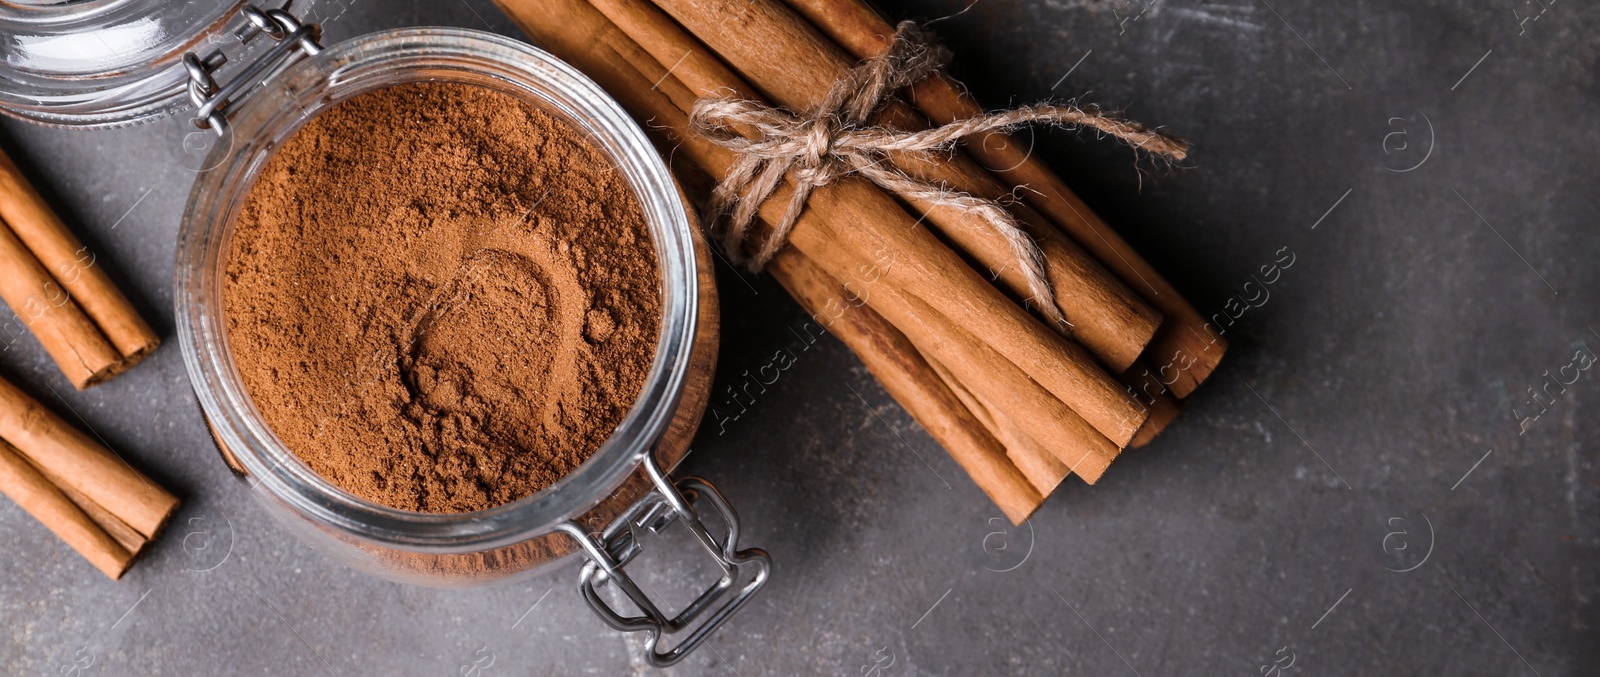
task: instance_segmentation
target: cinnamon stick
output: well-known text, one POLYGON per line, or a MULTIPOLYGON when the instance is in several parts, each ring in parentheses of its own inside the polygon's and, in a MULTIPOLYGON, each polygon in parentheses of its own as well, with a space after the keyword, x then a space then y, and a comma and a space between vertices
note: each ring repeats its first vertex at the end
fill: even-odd
MULTIPOLYGON (((807 42, 798 30, 810 31, 803 21, 772 3, 738 4, 740 23, 736 31, 725 30, 717 18, 729 16, 721 5, 671 0, 656 3, 681 21, 693 37, 649 4, 622 0, 595 0, 596 7, 661 63, 675 65, 671 71, 698 96, 729 95, 760 99, 713 57, 702 51, 698 37, 781 104, 802 110, 820 101, 834 81, 850 67, 836 48, 826 45, 833 54, 822 53, 820 43, 807 42), (788 14, 790 27, 771 27, 748 17, 763 14, 764 9, 788 14), (774 59, 789 63, 781 70, 764 66, 774 59), (798 70, 814 77, 789 78, 798 70), (796 28, 792 34, 779 28, 796 28)), ((1159 315, 1073 243, 1049 227, 1042 216, 1017 203, 1011 209, 1045 254, 1047 275, 1055 291, 1055 302, 1073 324, 1070 334, 1115 371, 1121 371, 1141 352, 1161 321, 1159 315)), ((1007 243, 974 213, 901 195, 953 242, 990 270, 1012 293, 1029 298, 1028 284, 1007 243)), ((891 153, 894 163, 915 178, 991 200, 1009 197, 1009 190, 959 151, 947 157, 931 158, 914 153, 891 153)), ((877 117, 881 125, 911 130, 926 128, 926 121, 900 102, 890 102, 877 117)))
POLYGON ((34 256, 14 234, 4 221, 0 219, 0 296, 37 339, 75 388, 81 390, 108 378, 122 357, 72 299, 64 288, 57 284, 34 256))
POLYGON ((5 153, 0 150, 0 218, 8 223, 17 237, 72 297, 123 358, 114 371, 126 370, 160 345, 159 338, 111 281, 92 253, 80 243, 5 153))
POLYGON ((114 580, 119 579, 133 559, 133 555, 98 526, 10 445, 0 439, 0 491, 31 515, 103 573, 114 580))
POLYGON ((1043 502, 1043 496, 1008 458, 1006 450, 945 386, 904 335, 859 300, 849 300, 853 294, 794 249, 788 247, 773 258, 766 269, 823 328, 837 336, 875 376, 889 394, 939 443, 1014 524, 1020 524, 1043 502))
POLYGON ((989 407, 955 378, 949 371, 936 361, 928 360, 930 366, 957 398, 1003 447, 1007 456, 1039 494, 1047 498, 1070 473, 1070 468, 1047 450, 1010 424, 1003 414, 989 407))
POLYGON ((119 518, 72 488, 62 479, 42 470, 39 472, 101 529, 136 559, 151 539, 133 529, 119 518))
POLYGON ((4 379, 0 379, 0 439, 7 441, 42 471, 60 480, 62 486, 71 489, 114 515, 147 539, 153 537, 177 508, 178 499, 157 485, 82 432, 72 426, 4 379))
MULTIPOLYGON (((925 341, 942 349, 961 348, 1011 362, 1024 379, 1032 379, 1088 424, 1107 440, 1089 450, 1090 461, 1128 442, 1145 414, 1077 345, 1067 342, 999 294, 949 250, 923 230, 888 195, 863 182, 848 179, 817 189, 789 241, 836 279, 854 289, 875 288, 867 303, 919 345, 925 341), (941 338, 936 333, 951 326, 962 329, 959 334, 941 338), (874 259, 890 260, 894 264, 876 269, 874 259)), ((585 2, 557 1, 538 5, 506 4, 505 9, 537 42, 587 71, 651 126, 670 130, 684 154, 715 176, 724 175, 733 161, 730 152, 686 135, 686 115, 676 102, 695 98, 664 67, 585 2)), ((988 382, 976 361, 934 353, 967 383, 988 382)), ((761 209, 768 222, 777 221, 787 186, 761 209)), ((1061 422, 1053 417, 1028 415, 1039 426, 1061 422)), ((1083 446, 1061 456, 1086 455, 1083 446)))
MULTIPOLYGON (((1168 385, 1178 398, 1186 397, 1212 372, 1226 350, 1227 343, 1186 300, 1125 241, 1086 206, 1044 162, 1031 156, 1031 149, 1005 133, 992 132, 965 146, 968 152, 1007 183, 1029 187, 1022 199, 1037 208, 1166 318, 1146 352, 1147 360, 1161 367, 1166 366, 1174 381, 1168 385), (1192 360, 1192 366, 1182 369, 1175 368, 1192 360)), ((890 47, 895 29, 862 0, 785 0, 789 5, 856 58, 864 59, 879 55, 890 47)), ((923 80, 910 88, 913 104, 937 124, 978 116, 984 111, 958 83, 943 75, 923 80)))
POLYGON ((1150 412, 1149 416, 1131 441, 1130 446, 1136 448, 1146 445, 1162 432, 1181 412, 1183 402, 1172 396, 1170 389, 1157 378, 1152 375, 1148 366, 1141 360, 1119 377, 1130 390, 1135 399, 1146 405, 1150 412))
POLYGON ((1137 448, 1147 445, 1178 417, 1182 408, 1182 403, 1168 394, 1163 393, 1156 396, 1154 402, 1149 405, 1150 415, 1130 442, 1130 447, 1137 448))

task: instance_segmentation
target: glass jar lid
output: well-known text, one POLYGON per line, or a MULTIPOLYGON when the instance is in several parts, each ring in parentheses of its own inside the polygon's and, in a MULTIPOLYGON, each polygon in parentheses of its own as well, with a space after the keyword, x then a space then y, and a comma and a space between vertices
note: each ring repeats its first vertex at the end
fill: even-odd
POLYGON ((192 53, 211 66, 248 62, 247 54, 272 40, 257 40, 260 30, 240 16, 245 0, 0 0, 0 112, 41 123, 78 127, 116 127, 154 119, 190 105, 187 90, 189 79, 183 56, 192 53))

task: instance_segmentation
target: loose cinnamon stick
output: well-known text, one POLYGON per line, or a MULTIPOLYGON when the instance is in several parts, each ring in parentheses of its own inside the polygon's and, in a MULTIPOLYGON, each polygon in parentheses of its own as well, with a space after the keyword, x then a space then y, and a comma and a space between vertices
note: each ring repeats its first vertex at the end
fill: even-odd
MULTIPOLYGON (((938 343, 936 333, 947 326, 961 328, 961 334, 943 339, 941 348, 951 348, 964 341, 978 344, 960 346, 970 351, 989 351, 1010 362, 1066 405, 1109 441, 1089 449, 1090 462, 1127 442, 1143 420, 1144 410, 1104 374, 1083 349, 1062 339, 998 293, 950 251, 924 231, 889 196, 861 181, 845 180, 817 189, 789 241, 840 282, 857 289, 875 288, 868 303, 915 342, 938 343), (875 269, 874 259, 890 261, 894 264, 875 269)), ((557 1, 538 5, 504 4, 505 9, 537 42, 587 71, 652 127, 669 129, 686 155, 714 175, 724 175, 732 161, 731 153, 686 135, 686 118, 676 102, 694 97, 686 91, 668 96, 660 90, 682 86, 668 71, 586 3, 557 1)), ((938 356, 967 383, 988 379, 974 361, 963 361, 959 355, 938 356)), ((788 187, 762 207, 766 219, 775 221, 788 187)), ((1028 416, 1040 425, 1048 425, 1047 417, 1028 416)), ((1083 446, 1071 453, 1085 455, 1083 446)))
POLYGON ((40 522, 103 573, 114 580, 119 579, 133 559, 132 554, 98 526, 64 494, 31 465, 9 444, 0 440, 0 491, 40 522))
MULTIPOLYGON (((1069 333, 1115 371, 1122 371, 1142 350, 1159 325, 1160 316, 1074 244, 1046 225, 1044 218, 1023 205, 1011 205, 1018 218, 1046 255, 1046 274, 1055 289, 1055 301, 1074 325, 1069 333)), ((669 0, 656 3, 671 14, 693 17, 683 24, 751 79, 756 87, 770 93, 781 103, 801 110, 821 100, 829 87, 849 66, 836 48, 828 47, 835 54, 811 53, 816 46, 797 34, 769 41, 772 33, 757 32, 758 24, 742 15, 737 30, 727 31, 711 17, 724 17, 718 6, 669 0), (789 68, 746 67, 751 60, 764 63, 769 58, 789 61, 789 68), (823 77, 789 79, 790 67, 823 77), (803 56, 787 60, 789 50, 803 56)), ((595 0, 594 5, 661 63, 673 65, 672 73, 698 95, 734 95, 755 99, 760 98, 717 61, 703 52, 698 41, 649 4, 620 0, 595 0)), ((902 195, 952 241, 995 274, 1007 288, 1024 299, 1030 295, 1026 281, 1007 243, 974 214, 902 195)), ((1009 190, 959 151, 949 157, 929 158, 913 153, 891 154, 896 165, 914 177, 991 200, 1009 196, 1009 190)), ((879 116, 879 123, 903 129, 924 129, 927 123, 905 105, 892 101, 879 116)), ((758 15, 764 7, 788 14, 782 8, 763 1, 737 7, 742 12, 758 15)), ((810 30, 800 18, 787 14, 794 28, 810 30)))
POLYGON ((139 533, 120 519, 82 494, 73 489, 63 480, 41 470, 39 472, 76 506, 86 514, 100 529, 104 531, 134 558, 138 557, 144 547, 151 539, 139 533))
POLYGON ((1070 473, 1070 468, 1047 450, 1010 424, 1003 415, 986 405, 938 362, 930 359, 929 365, 956 397, 1004 448, 1006 454, 1033 487, 1044 497, 1048 497, 1070 473))
POLYGON ((0 379, 0 438, 8 442, 41 470, 60 480, 62 484, 103 508, 148 539, 156 534, 177 507, 178 499, 129 466, 119 458, 4 379, 0 379))
POLYGON ((846 301, 852 294, 795 249, 787 248, 772 259, 766 270, 828 331, 834 334, 862 361, 894 399, 956 460, 973 480, 1014 524, 1020 524, 1043 502, 1043 497, 1007 456, 1006 450, 945 386, 904 335, 860 301, 846 301))
POLYGON ((81 390, 108 378, 122 357, 72 299, 64 288, 57 284, 34 256, 14 234, 4 221, 0 219, 0 296, 37 339, 75 388, 81 390))
MULTIPOLYGON (((979 162, 1009 183, 1032 189, 1022 197, 1073 238, 1166 318, 1146 352, 1147 361, 1170 367, 1173 380, 1169 385, 1177 397, 1187 397, 1216 367, 1228 345, 1203 318, 1161 275, 1092 211, 1042 161, 1031 156, 1031 149, 1003 133, 990 133, 964 146, 979 162), (1191 360, 1194 364, 1184 369, 1174 368, 1191 360)), ((862 0, 784 0, 857 59, 871 58, 890 48, 894 29, 862 0)), ((984 111, 957 83, 944 75, 919 82, 910 89, 914 105, 937 124, 978 116, 984 111)))
POLYGON ((122 293, 114 286, 102 267, 96 265, 95 257, 81 244, 6 155, 0 151, 0 218, 8 223, 17 237, 67 291, 120 354, 123 359, 114 371, 126 370, 159 345, 159 338, 138 314, 122 293))

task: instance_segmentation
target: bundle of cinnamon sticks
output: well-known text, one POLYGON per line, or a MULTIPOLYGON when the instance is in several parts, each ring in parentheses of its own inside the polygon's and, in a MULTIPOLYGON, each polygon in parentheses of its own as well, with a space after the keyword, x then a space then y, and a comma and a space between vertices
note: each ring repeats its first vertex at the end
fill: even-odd
POLYGON ((11 160, 0 151, 0 294, 23 326, 9 325, 3 339, 9 347, 24 327, 34 335, 74 387, 81 390, 101 382, 133 366, 158 346, 160 340, 114 285, 88 249, 81 245, 11 160))
POLYGON ((29 513, 111 579, 120 578, 149 541, 157 535, 178 506, 178 500, 86 434, 73 427, 7 381, 0 379, 0 491, 29 513))
MULTIPOLYGON (((861 179, 842 179, 814 189, 778 254, 765 267, 813 317, 857 354, 890 393, 943 446, 1012 521, 1020 524, 1072 472, 1094 484, 1124 447, 1146 443, 1177 415, 1182 403, 1219 362, 1227 345, 1196 311, 1042 163, 996 132, 945 157, 888 154, 900 170, 917 179, 990 200, 1028 189, 1006 206, 1042 251, 1056 304, 1073 325, 1066 332, 1043 321, 1026 308, 1027 289, 1003 239, 968 211, 888 192, 861 179), (995 272, 993 283, 967 261, 995 272)), ((688 113, 701 97, 732 95, 804 112, 815 107, 856 62, 887 51, 895 30, 860 0, 497 0, 535 43, 571 63, 598 82, 689 166, 674 167, 686 186, 697 173, 721 181, 737 160, 732 152, 690 132, 688 113)), ((975 116, 982 111, 954 81, 939 75, 913 85, 908 102, 892 101, 875 113, 874 125, 915 131, 975 116)), ((758 227, 779 223, 792 183, 760 206, 758 227)))

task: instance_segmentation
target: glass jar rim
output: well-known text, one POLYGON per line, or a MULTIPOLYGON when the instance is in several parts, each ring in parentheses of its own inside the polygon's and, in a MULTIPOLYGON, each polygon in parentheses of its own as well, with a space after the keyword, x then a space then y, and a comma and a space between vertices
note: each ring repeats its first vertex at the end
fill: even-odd
POLYGON ((513 544, 550 531, 592 507, 620 485, 662 436, 681 397, 696 325, 698 298, 692 226, 668 168, 636 122, 598 85, 558 58, 525 43, 482 31, 433 27, 389 30, 343 41, 291 66, 234 107, 229 142, 218 148, 192 192, 179 234, 175 301, 179 340, 192 385, 217 438, 244 466, 253 482, 300 513, 343 534, 386 546, 425 552, 470 552, 513 544), (434 514, 399 510, 363 500, 333 485, 297 458, 271 431, 249 397, 235 366, 222 319, 219 260, 225 261, 227 241, 238 210, 253 180, 280 144, 323 109, 364 92, 405 82, 450 80, 491 85, 535 102, 586 132, 633 186, 657 251, 661 272, 662 315, 655 354, 644 388, 617 429, 589 459, 547 489, 507 504, 475 512, 434 514))

